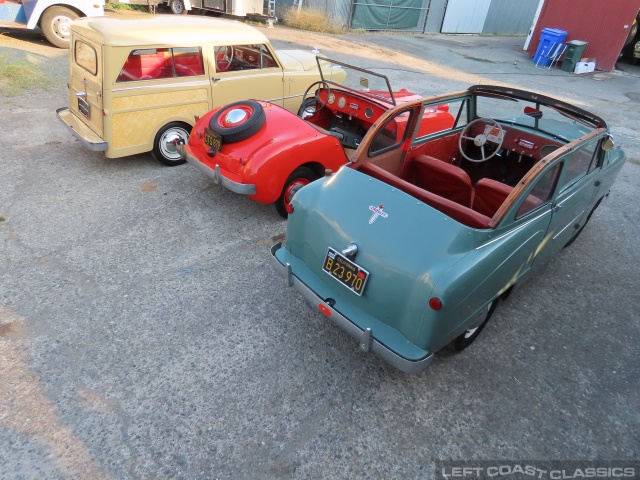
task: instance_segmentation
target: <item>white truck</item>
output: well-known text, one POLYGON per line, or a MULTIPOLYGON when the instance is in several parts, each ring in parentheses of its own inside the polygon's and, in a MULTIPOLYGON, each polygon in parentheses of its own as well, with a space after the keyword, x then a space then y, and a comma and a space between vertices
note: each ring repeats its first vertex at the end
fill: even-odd
POLYGON ((48 41, 55 46, 61 48, 69 48, 70 30, 70 22, 79 17, 91 17, 104 15, 104 0, 0 0, 0 28, 19 28, 34 29, 39 27, 48 41))

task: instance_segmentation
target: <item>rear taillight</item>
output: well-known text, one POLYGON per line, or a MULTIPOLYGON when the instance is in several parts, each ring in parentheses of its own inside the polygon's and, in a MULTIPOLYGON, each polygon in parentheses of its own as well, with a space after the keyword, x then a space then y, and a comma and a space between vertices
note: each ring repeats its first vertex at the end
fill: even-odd
POLYGON ((440 310, 442 307, 442 301, 436 297, 432 297, 429 301, 429 306, 434 310, 440 310))

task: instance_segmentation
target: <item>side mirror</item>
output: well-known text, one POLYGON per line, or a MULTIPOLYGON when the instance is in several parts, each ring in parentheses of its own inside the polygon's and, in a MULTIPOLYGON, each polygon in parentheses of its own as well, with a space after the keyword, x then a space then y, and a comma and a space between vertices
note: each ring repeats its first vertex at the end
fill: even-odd
POLYGON ((540 110, 533 108, 529 106, 525 106, 524 110, 524 114, 533 118, 538 119, 542 118, 543 114, 540 110))
POLYGON ((605 151, 608 151, 614 148, 614 142, 611 136, 608 136, 604 141, 601 148, 605 151))

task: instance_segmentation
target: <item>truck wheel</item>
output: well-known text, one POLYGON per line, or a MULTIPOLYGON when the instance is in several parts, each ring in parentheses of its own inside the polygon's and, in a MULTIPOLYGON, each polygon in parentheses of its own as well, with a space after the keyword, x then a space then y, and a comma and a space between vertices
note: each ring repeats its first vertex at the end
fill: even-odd
POLYGON ((170 4, 169 5, 171 12, 175 14, 187 14, 187 11, 183 0, 171 0, 170 4))
POLYGON ((190 126, 180 122, 172 122, 163 127, 156 136, 154 141, 153 154, 156 159, 165 165, 170 166, 176 166, 185 163, 176 148, 176 141, 183 140, 186 144, 189 138, 190 126))
POLYGON ((40 25, 43 31, 45 37, 50 43, 59 48, 70 48, 70 38, 71 30, 70 23, 79 17, 77 13, 68 8, 59 6, 55 6, 47 8, 42 16, 40 25))

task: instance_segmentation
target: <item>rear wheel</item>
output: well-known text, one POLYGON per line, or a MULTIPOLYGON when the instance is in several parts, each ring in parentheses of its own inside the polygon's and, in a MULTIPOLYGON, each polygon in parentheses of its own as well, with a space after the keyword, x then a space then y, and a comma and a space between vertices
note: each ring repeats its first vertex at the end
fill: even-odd
POLYGON ((169 7, 172 13, 177 14, 187 14, 187 11, 183 0, 171 0, 169 7))
POLYGON ((484 318, 478 326, 468 329, 455 339, 453 345, 455 350, 459 351, 463 350, 473 343, 487 324, 497 305, 498 299, 495 299, 487 305, 486 310, 484 314, 484 318))
POLYGON ((44 36, 50 43, 59 48, 70 48, 70 26, 71 22, 79 17, 77 13, 68 8, 59 6, 54 6, 45 10, 42 16, 40 25, 43 31, 44 36))
POLYGON ((156 159, 167 166, 177 166, 186 162, 181 158, 176 146, 177 141, 182 140, 187 143, 189 138, 190 126, 180 122, 172 122, 163 127, 158 133, 154 141, 153 154, 156 159))
POLYGON ((276 210, 283 218, 287 218, 289 213, 290 203, 294 193, 300 188, 310 183, 319 177, 308 167, 299 167, 288 177, 285 183, 281 194, 275 204, 276 210))

